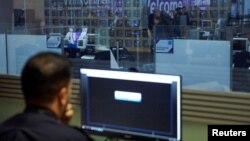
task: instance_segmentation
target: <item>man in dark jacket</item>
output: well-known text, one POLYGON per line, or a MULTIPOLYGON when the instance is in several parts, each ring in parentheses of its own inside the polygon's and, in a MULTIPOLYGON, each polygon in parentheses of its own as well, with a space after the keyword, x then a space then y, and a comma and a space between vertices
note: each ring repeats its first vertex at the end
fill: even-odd
POLYGON ((42 52, 30 58, 24 67, 22 72, 21 79, 22 88, 24 96, 26 107, 23 112, 12 117, 0 125, 0 141, 88 141, 92 140, 89 136, 80 129, 74 128, 69 126, 68 124, 73 115, 73 111, 72 106, 69 101, 69 98, 71 94, 71 66, 68 60, 62 56, 58 54, 49 52, 42 52))

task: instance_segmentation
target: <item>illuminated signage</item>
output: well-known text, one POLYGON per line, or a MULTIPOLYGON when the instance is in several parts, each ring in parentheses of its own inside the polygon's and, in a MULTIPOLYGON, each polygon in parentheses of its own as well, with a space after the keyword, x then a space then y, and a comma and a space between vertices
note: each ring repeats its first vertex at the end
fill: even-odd
POLYGON ((168 13, 170 11, 174 10, 178 7, 180 7, 180 8, 184 6, 187 7, 191 6, 206 7, 211 5, 211 0, 148 0, 147 6, 148 6, 150 14, 151 12, 152 14, 155 7, 159 8, 159 10, 164 11, 168 13))
POLYGON ((103 5, 101 6, 105 5, 109 5, 111 4, 111 0, 64 0, 64 5, 67 6, 82 6, 97 5, 103 5))
POLYGON ((188 0, 148 0, 148 7, 150 11, 150 13, 153 13, 153 11, 155 7, 159 8, 159 10, 167 12, 174 10, 178 7, 182 7, 186 4, 184 3, 188 0))

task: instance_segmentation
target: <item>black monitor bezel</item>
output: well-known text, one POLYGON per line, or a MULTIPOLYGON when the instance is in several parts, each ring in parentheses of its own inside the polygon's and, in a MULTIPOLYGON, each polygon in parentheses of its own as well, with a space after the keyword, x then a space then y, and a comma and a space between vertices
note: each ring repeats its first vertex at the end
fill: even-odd
MULTIPOLYGON (((84 128, 84 131, 85 129, 87 133, 95 135, 104 136, 108 138, 114 138, 130 140, 143 141, 148 141, 159 140, 157 141, 173 140, 180 141, 182 138, 182 124, 181 105, 181 87, 182 79, 181 81, 181 76, 175 75, 171 75, 174 76, 178 76, 180 80, 179 79, 180 85, 180 89, 179 102, 180 100, 179 106, 179 110, 180 120, 179 122, 180 126, 179 133, 180 131, 179 139, 177 139, 169 137, 165 137, 163 138, 159 136, 149 136, 141 134, 133 134, 136 132, 127 133, 123 132, 119 132, 119 130, 115 129, 113 129, 117 131, 118 132, 104 130, 100 131, 96 130, 92 130, 84 128)), ((82 104, 84 99, 86 99, 86 95, 82 94, 88 90, 86 85, 83 85, 83 82, 82 82, 85 78, 82 77, 87 77, 85 73, 84 75, 81 70, 80 73, 80 88, 81 104, 82 104)), ((83 125, 83 121, 82 114, 81 115, 81 126, 83 125)), ((85 109, 81 107, 81 113, 85 113, 84 110, 85 109)), ((120 71, 118 70, 101 70, 104 71, 120 71)), ((128 72, 131 73, 139 73, 137 72, 128 72)), ((87 69, 90 70, 97 70, 95 69, 87 69)), ((143 74, 149 74, 147 73, 140 73, 143 74)), ((164 75, 162 74, 156 74, 159 75, 164 75)), ((94 126, 91 127, 95 128, 94 126)), ((177 135, 178 137, 178 132, 177 135)), ((98 128, 97 126, 96 128, 98 128)))
POLYGON ((248 38, 240 37, 236 37, 232 39, 232 48, 233 52, 242 52, 243 50, 243 52, 247 51, 248 47, 248 38), (242 47, 238 48, 240 47, 235 47, 234 44, 235 41, 244 41, 245 45, 242 49, 242 47))

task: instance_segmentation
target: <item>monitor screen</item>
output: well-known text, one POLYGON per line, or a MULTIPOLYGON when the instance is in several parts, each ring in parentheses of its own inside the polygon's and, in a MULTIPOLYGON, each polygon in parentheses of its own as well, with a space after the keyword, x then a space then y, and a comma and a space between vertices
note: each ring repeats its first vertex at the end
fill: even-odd
POLYGON ((139 138, 153 140, 158 139, 167 140, 172 139, 177 140, 181 140, 181 77, 176 75, 168 75, 154 74, 135 72, 130 72, 106 70, 85 69, 81 69, 81 83, 80 92, 82 97, 81 106, 81 114, 82 128, 91 133, 103 135, 109 137, 125 138, 130 139, 139 138))
POLYGON ((233 52, 238 52, 247 51, 248 38, 233 38, 232 43, 233 48, 233 52))

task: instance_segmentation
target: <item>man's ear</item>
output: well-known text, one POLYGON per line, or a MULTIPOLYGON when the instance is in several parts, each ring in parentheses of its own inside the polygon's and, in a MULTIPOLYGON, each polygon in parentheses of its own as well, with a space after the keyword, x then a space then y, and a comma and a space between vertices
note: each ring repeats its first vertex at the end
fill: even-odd
POLYGON ((59 92, 58 96, 60 104, 62 105, 66 105, 68 101, 68 95, 69 97, 68 92, 68 87, 62 87, 59 92))

